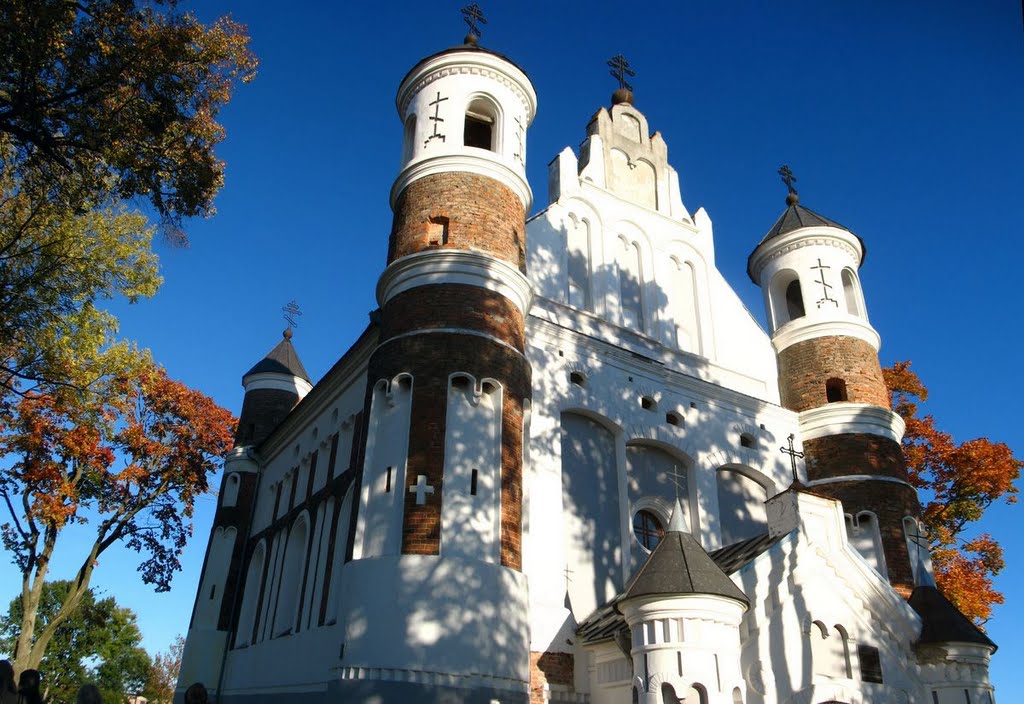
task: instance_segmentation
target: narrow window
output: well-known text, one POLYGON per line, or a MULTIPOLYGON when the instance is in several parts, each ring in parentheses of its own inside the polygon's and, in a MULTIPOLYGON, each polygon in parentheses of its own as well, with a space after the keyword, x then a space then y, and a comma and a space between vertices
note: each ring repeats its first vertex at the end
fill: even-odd
POLYGON ((445 217, 433 217, 429 219, 427 229, 427 237, 428 245, 433 247, 447 244, 449 240, 449 219, 445 217))
POLYGON ((570 382, 575 385, 583 387, 585 384, 585 377, 583 373, 576 371, 570 372, 570 382))
POLYGON ((476 496, 477 494, 478 469, 474 468, 472 471, 471 480, 470 491, 471 495, 476 496))
POLYGON ((789 320, 794 320, 804 316, 805 312, 800 283, 798 279, 795 279, 788 284, 785 292, 785 296, 789 320))
POLYGON ((677 651, 677 668, 678 676, 681 677, 683 676, 683 672, 682 661, 681 651, 677 651))
POLYGON ((656 409, 657 404, 654 398, 649 396, 643 396, 641 399, 641 407, 646 410, 652 411, 656 409))
POLYGON ((847 388, 844 380, 839 378, 831 378, 826 381, 826 398, 828 403, 840 402, 844 402, 848 400, 847 388))
POLYGON ((410 115, 405 124, 403 150, 402 160, 403 164, 407 163, 412 159, 414 147, 414 141, 416 122, 416 115, 414 113, 410 115))
POLYGON ((392 473, 393 467, 388 466, 387 470, 386 479, 386 493, 390 493, 392 486, 392 473))
POLYGON ((861 677, 863 681, 874 683, 883 683, 883 677, 879 652, 878 648, 867 645, 858 645, 858 657, 860 661, 861 677))
POLYGON ((844 296, 848 313, 852 315, 863 317, 863 312, 859 303, 859 297, 857 289, 856 277, 852 271, 848 269, 844 269, 841 274, 841 278, 844 292, 844 296))
POLYGON ((969 691, 970 690, 964 689, 965 701, 966 704, 971 704, 971 699, 969 691))
POLYGON ((464 139, 464 146, 484 149, 497 152, 494 142, 496 117, 493 105, 488 100, 478 99, 470 103, 465 116, 464 139))
POLYGON ((753 437, 750 435, 745 433, 740 435, 740 443, 741 447, 748 448, 753 448, 755 443, 753 437))
POLYGON ((215 596, 216 585, 214 584, 215 585, 211 585, 211 587, 209 599, 212 600, 216 597, 215 596))

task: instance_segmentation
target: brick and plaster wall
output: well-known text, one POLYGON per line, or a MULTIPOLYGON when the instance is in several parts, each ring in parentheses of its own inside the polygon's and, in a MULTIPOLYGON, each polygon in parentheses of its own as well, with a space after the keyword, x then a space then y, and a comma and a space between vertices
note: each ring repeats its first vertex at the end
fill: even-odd
POLYGON ((826 336, 798 342, 778 352, 780 389, 783 406, 799 412, 827 404, 826 382, 834 377, 845 381, 848 402, 871 404, 886 408, 890 405, 876 350, 863 340, 845 336, 826 336))

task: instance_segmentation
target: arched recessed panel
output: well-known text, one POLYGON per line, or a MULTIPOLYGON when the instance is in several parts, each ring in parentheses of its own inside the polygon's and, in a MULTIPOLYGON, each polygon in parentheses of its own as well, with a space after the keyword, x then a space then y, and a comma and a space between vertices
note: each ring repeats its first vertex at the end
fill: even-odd
POLYGON ((851 269, 846 268, 842 270, 841 277, 843 288, 845 301, 848 313, 860 317, 866 317, 863 308, 859 282, 856 275, 851 269))
POLYGON ((622 313, 622 324, 626 327, 642 333, 645 329, 645 324, 643 308, 643 276, 639 244, 620 237, 618 241, 618 258, 620 298, 620 306, 622 313))
POLYGON ((591 281, 592 277, 591 264, 593 260, 592 255, 591 229, 589 221, 585 219, 579 220, 572 216, 567 223, 568 230, 566 234, 567 242, 567 303, 580 309, 593 310, 591 281))
POLYGON ((765 533, 767 529, 767 519, 765 505, 767 498, 767 491, 765 487, 738 470, 729 468, 722 468, 717 473, 717 485, 720 521, 723 545, 729 545, 765 533))
POLYGON ((235 641, 235 647, 241 647, 250 644, 253 640, 257 625, 256 621, 257 609, 263 583, 264 567, 266 555, 266 541, 261 541, 254 550, 247 569, 243 595, 235 641))

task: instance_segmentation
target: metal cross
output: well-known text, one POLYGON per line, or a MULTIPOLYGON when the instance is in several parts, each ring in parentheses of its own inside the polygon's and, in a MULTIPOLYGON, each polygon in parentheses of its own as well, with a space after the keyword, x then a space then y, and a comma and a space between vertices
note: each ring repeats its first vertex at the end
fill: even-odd
POLYGON ((427 484, 427 477, 424 475, 418 475, 415 485, 409 487, 408 492, 416 494, 416 505, 424 505, 426 502, 426 494, 434 494, 434 487, 427 484))
POLYGON ((481 32, 477 23, 484 24, 488 23, 481 9, 475 2, 461 9, 461 13, 464 21, 468 26, 470 33, 479 37, 481 32))
POLYGON ((810 268, 813 270, 819 270, 819 279, 815 279, 815 283, 821 284, 823 288, 823 297, 816 302, 819 309, 823 303, 832 302, 838 309, 838 301, 830 297, 829 290, 833 287, 825 281, 824 271, 832 267, 823 264, 820 258, 818 258, 818 264, 810 268))
POLYGON ((685 486, 686 480, 686 476, 685 472, 679 472, 677 465, 673 465, 672 471, 666 473, 674 485, 675 491, 675 498, 678 503, 681 485, 685 486))
POLYGON ((790 456, 793 479, 794 484, 799 483, 797 471, 796 458, 804 458, 804 452, 799 452, 794 449, 794 434, 790 433, 788 437, 788 448, 784 446, 780 448, 781 452, 790 456))
POLYGON ((298 326, 295 318, 302 315, 299 304, 294 299, 281 308, 283 316, 287 323, 289 328, 297 328, 298 326))
POLYGON ((439 123, 444 123, 444 118, 439 117, 440 104, 449 99, 446 97, 442 97, 438 90, 435 100, 427 104, 435 107, 435 111, 434 115, 428 115, 428 119, 432 121, 433 127, 433 132, 425 141, 424 146, 428 145, 432 139, 438 138, 443 142, 447 141, 445 135, 438 132, 439 123))
POLYGON ((797 180, 789 166, 784 164, 778 171, 778 173, 782 178, 783 181, 787 186, 789 193, 798 193, 794 185, 793 185, 797 180))
POLYGON ((575 572, 567 564, 564 569, 564 573, 566 580, 566 588, 568 589, 569 583, 573 581, 571 576, 575 572))
POLYGON ((632 86, 626 80, 626 76, 633 77, 637 74, 630 68, 628 60, 620 53, 612 57, 606 64, 611 68, 610 74, 618 81, 620 89, 633 90, 632 86))

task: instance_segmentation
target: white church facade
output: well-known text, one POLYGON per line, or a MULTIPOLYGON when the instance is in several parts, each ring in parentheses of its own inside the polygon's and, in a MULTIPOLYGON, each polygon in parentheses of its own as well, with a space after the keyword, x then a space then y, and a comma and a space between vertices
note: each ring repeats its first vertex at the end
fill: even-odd
POLYGON ((538 100, 529 79, 512 60, 479 46, 471 35, 465 44, 423 59, 403 78, 395 100, 404 128, 403 164, 390 191, 394 222, 370 326, 324 377, 312 385, 288 335, 243 377, 245 393, 235 447, 226 457, 222 490, 188 634, 178 691, 201 680, 219 702, 545 702, 734 704, 845 703, 993 704, 987 664, 996 646, 937 592, 899 444, 904 425, 890 408, 878 361, 879 336, 870 323, 858 276, 865 243, 848 229, 802 206, 792 188, 783 213, 760 242, 752 241, 747 273, 764 294, 769 331, 761 328, 717 269, 711 216, 685 208, 666 144, 622 88, 591 120, 579 155, 566 148, 549 165, 548 205, 527 221, 534 199, 525 170, 527 134, 538 100))

